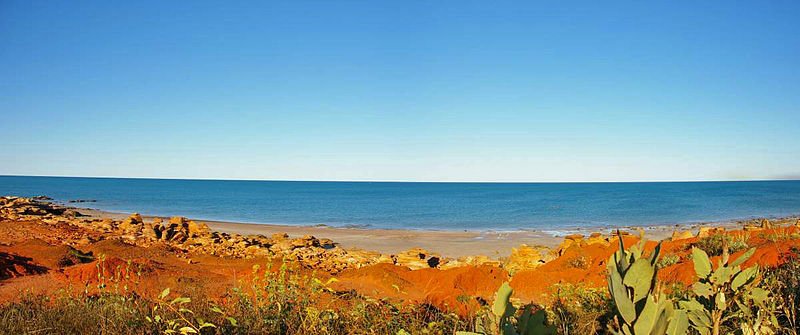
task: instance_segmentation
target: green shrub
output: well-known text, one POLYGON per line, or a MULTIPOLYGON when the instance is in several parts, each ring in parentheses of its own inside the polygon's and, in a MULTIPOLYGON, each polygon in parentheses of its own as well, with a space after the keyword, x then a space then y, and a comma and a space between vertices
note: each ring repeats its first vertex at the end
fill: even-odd
POLYGON ((720 256, 723 252, 723 247, 727 244, 730 253, 734 253, 749 248, 747 241, 747 236, 744 235, 735 237, 727 234, 714 234, 700 239, 691 246, 701 249, 709 256, 720 256))
POLYGON ((680 262, 681 257, 675 254, 668 254, 670 255, 665 255, 658 260, 656 264, 657 269, 662 269, 680 262))
POLYGON ((613 317, 612 304, 609 296, 604 290, 585 287, 581 285, 558 284, 553 287, 550 296, 552 300, 547 308, 548 314, 548 319, 552 321, 559 334, 568 334, 587 335, 596 334, 604 329, 603 325, 609 324, 613 317))
POLYGON ((672 334, 684 334, 689 325, 686 315, 683 311, 674 309, 674 302, 665 294, 661 290, 657 283, 657 263, 660 251, 661 243, 647 256, 643 255, 646 240, 643 231, 640 241, 628 250, 625 249, 622 236, 618 232, 619 249, 609 257, 607 264, 608 270, 608 290, 615 304, 614 327, 609 327, 610 331, 617 334, 632 335, 636 334, 640 335, 649 334, 657 335, 672 334))
POLYGON ((530 304, 518 309, 510 302, 510 298, 514 291, 506 281, 498 289, 493 303, 490 309, 484 309, 484 313, 475 320, 475 332, 461 331, 457 331, 456 335, 547 335, 556 333, 556 328, 547 324, 546 311, 540 308, 535 308, 530 304))
POLYGON ((776 268, 766 271, 763 282, 765 286, 771 293, 775 300, 777 319, 782 331, 787 334, 797 335, 800 331, 800 315, 797 314, 800 309, 800 250, 793 249, 783 255, 783 264, 776 268))
POLYGON ((584 255, 580 255, 570 259, 567 261, 567 265, 570 267, 578 269, 585 269, 589 268, 590 264, 590 259, 584 255))
POLYGON ((758 266, 741 269, 741 265, 755 253, 755 247, 749 250, 735 260, 730 261, 728 249, 723 246, 723 253, 715 269, 706 252, 697 248, 692 249, 692 257, 697 280, 692 286, 693 297, 687 300, 681 301, 679 305, 688 315, 693 328, 702 335, 710 334, 715 335, 732 333, 735 329, 745 334, 770 334, 774 332, 777 322, 774 316, 774 308, 768 291, 758 286, 760 279, 758 266))

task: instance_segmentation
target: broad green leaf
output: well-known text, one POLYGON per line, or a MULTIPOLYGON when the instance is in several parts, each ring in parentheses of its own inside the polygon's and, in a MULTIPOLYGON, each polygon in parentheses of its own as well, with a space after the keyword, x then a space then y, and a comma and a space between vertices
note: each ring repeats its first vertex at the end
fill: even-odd
POLYGON ((650 256, 650 262, 653 267, 655 267, 655 266, 658 261, 658 256, 659 258, 662 243, 660 242, 659 242, 650 256))
POLYGON ((199 326, 200 329, 209 328, 218 328, 213 323, 205 322, 203 324, 202 322, 199 326))
POLYGON ((702 282, 696 282, 692 285, 692 289, 695 294, 702 297, 709 297, 713 292, 712 293, 712 288, 709 284, 702 282))
POLYGON ((166 288, 159 294, 158 298, 160 299, 164 299, 167 295, 168 296, 170 292, 170 288, 166 288))
POLYGON ((637 334, 650 334, 653 327, 656 322, 658 317, 660 314, 658 303, 655 301, 653 296, 646 296, 646 301, 643 309, 640 313, 634 325, 634 332, 637 334))
POLYGON ((669 322, 666 334, 669 335, 683 335, 687 334, 689 326, 689 320, 686 311, 680 310, 676 310, 673 315, 669 322))
POLYGON ((736 291, 742 286, 746 284, 753 278, 757 275, 758 269, 757 265, 743 270, 733 279, 731 285, 732 290, 736 291))
POLYGON ((626 294, 626 289, 622 283, 622 279, 618 272, 611 272, 609 275, 609 281, 612 285, 612 290, 611 294, 620 313, 626 323, 631 324, 635 321, 636 317, 635 305, 633 303, 626 294))
POLYGON ((177 297, 170 302, 171 305, 178 304, 185 304, 191 302, 191 299, 187 297, 177 297))
POLYGON ((687 312, 687 315, 692 324, 699 330, 699 328, 710 328, 712 324, 711 315, 707 311, 703 310, 695 310, 687 312))
POLYGON ((722 266, 713 271, 710 277, 710 281, 717 284, 721 284, 726 283, 730 281, 732 276, 732 269, 726 266, 722 266))
POLYGON ((503 317, 509 314, 509 306, 511 306, 509 299, 513 292, 513 290, 508 283, 509 282, 504 282, 497 291, 492 310, 495 316, 499 317, 503 317))
POLYGON ((637 302, 646 297, 650 291, 650 290, 655 273, 655 269, 647 259, 637 259, 626 273, 623 283, 626 286, 632 288, 634 292, 633 301, 637 302))
POLYGON ((707 278, 711 272, 711 263, 708 256, 705 251, 695 247, 693 247, 692 252, 692 258, 694 265, 695 271, 698 278, 707 278))
POLYGON ((617 233, 619 245, 619 249, 614 255, 616 259, 617 265, 620 271, 624 273, 630 265, 627 255, 625 251, 624 242, 621 232, 617 229, 617 233))
POLYGON ((715 302, 717 310, 723 311, 727 309, 726 297, 724 292, 719 292, 715 297, 715 302))
POLYGON ((769 293, 767 290, 757 287, 756 287, 751 290, 750 295, 750 296, 757 304, 761 304, 769 298, 769 293))

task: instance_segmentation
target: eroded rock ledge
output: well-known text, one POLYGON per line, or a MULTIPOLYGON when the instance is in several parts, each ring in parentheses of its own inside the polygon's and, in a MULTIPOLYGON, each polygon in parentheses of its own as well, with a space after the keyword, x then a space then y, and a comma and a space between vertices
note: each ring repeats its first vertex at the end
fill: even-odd
MULTIPOLYGON (((280 258, 297 261, 304 266, 332 273, 377 264, 394 264, 408 267, 412 269, 433 268, 445 269, 466 266, 490 265, 504 268, 510 273, 535 268, 561 255, 569 248, 599 244, 606 246, 615 242, 617 237, 594 233, 587 237, 578 234, 568 236, 555 250, 544 247, 523 245, 513 249, 510 256, 499 261, 480 255, 452 259, 418 248, 390 255, 370 251, 342 248, 332 240, 308 235, 298 238, 291 238, 286 234, 275 234, 271 236, 230 234, 211 230, 207 225, 182 217, 173 217, 165 221, 161 218, 145 219, 140 214, 134 214, 122 220, 90 218, 81 214, 77 209, 56 204, 46 197, 27 198, 7 196, 0 198, 0 220, 21 221, 34 221, 49 225, 64 225, 74 228, 72 234, 58 237, 62 244, 78 248, 103 240, 118 240, 131 245, 146 247, 164 244, 181 257, 191 258, 193 254, 202 254, 228 258, 280 258)), ((769 220, 741 222, 747 230, 767 229, 773 225, 769 220)), ((677 240, 694 237, 694 233, 687 231, 676 231, 671 238, 677 240)), ((725 229, 714 227, 703 227, 697 235, 701 237, 725 229)))

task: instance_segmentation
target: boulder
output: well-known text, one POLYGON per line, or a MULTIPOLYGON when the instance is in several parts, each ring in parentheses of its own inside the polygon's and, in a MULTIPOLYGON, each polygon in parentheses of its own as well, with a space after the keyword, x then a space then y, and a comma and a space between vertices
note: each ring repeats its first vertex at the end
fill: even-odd
POLYGON ((331 239, 324 238, 322 238, 318 240, 319 246, 326 249, 331 249, 337 246, 336 245, 331 239))
POLYGON ((394 264, 408 267, 413 270, 427 268, 435 268, 439 266, 442 258, 437 255, 432 255, 427 251, 421 248, 414 248, 407 251, 399 253, 393 256, 394 264))
POLYGON ((188 235, 191 236, 200 236, 209 234, 212 230, 204 223, 197 223, 194 221, 188 221, 186 227, 187 227, 188 235))
POLYGON ((169 239, 171 241, 180 243, 186 241, 188 237, 184 230, 177 230, 179 231, 175 231, 169 239))
POLYGON ((292 240, 292 244, 295 248, 312 247, 319 247, 319 242, 314 236, 308 235, 306 235, 301 238, 296 239, 292 240))
POLYGON ((104 219, 98 222, 96 227, 99 229, 104 230, 109 230, 113 229, 114 222, 112 219, 108 218, 104 218, 104 219))
POLYGON ((439 266, 442 269, 449 269, 467 266, 481 266, 486 265, 496 267, 505 266, 503 263, 497 260, 494 260, 484 255, 479 255, 475 256, 467 256, 461 257, 456 260, 451 260, 439 266))
POLYGON ((694 234, 690 231, 675 231, 672 233, 671 240, 674 241, 686 239, 695 237, 694 236, 694 234))
POLYGON ((276 253, 285 253, 290 251, 294 249, 294 244, 292 240, 286 239, 282 239, 280 240, 276 240, 274 244, 270 246, 270 250, 276 253))
POLYGON ((142 236, 146 238, 155 240, 159 238, 159 233, 161 232, 156 233, 156 227, 161 227, 159 222, 158 226, 156 226, 155 227, 153 223, 145 223, 141 233, 141 237, 142 236))
POLYGON ((169 219, 169 224, 175 225, 182 226, 189 221, 187 218, 178 216, 174 216, 169 219))
POLYGON ((129 217, 124 219, 118 226, 119 229, 128 234, 132 233, 136 233, 141 231, 143 225, 142 218, 138 213, 135 213, 129 217))
POLYGON ((585 241, 583 239, 583 234, 573 234, 571 235, 567 235, 560 245, 556 248, 555 252, 557 255, 561 255, 568 249, 574 246, 581 246, 585 245, 585 241))
POLYGON ((725 232, 725 228, 721 227, 700 227, 697 237, 702 238, 710 236, 719 233, 723 233, 725 232))
POLYGON ((596 232, 595 232, 590 235, 588 239, 586 239, 586 245, 598 244, 607 245, 609 244, 609 240, 602 235, 602 233, 596 232))
POLYGON ((743 226, 743 230, 746 231, 760 231, 765 229, 761 226, 752 224, 747 224, 743 226))
POLYGON ((269 256, 270 254, 269 249, 262 248, 256 245, 252 245, 250 246, 245 247, 243 252, 245 256, 254 257, 258 257, 269 256))
POLYGON ((523 244, 516 248, 512 248, 511 254, 506 261, 503 266, 510 274, 521 270, 536 268, 545 262, 542 256, 541 249, 523 244))

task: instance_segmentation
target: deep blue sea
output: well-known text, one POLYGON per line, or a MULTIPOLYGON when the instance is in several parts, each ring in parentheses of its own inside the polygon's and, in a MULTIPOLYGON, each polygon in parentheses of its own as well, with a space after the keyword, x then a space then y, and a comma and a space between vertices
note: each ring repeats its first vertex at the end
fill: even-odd
POLYGON ((98 201, 75 205, 120 212, 137 212, 148 215, 172 216, 177 215, 200 219, 241 222, 310 225, 323 224, 333 226, 446 230, 532 230, 554 231, 584 227, 632 226, 718 221, 757 217, 800 215, 800 181, 621 183, 446 183, 235 181, 97 178, 0 176, 0 194, 26 196, 47 195, 61 202, 76 199, 93 199, 98 201))

